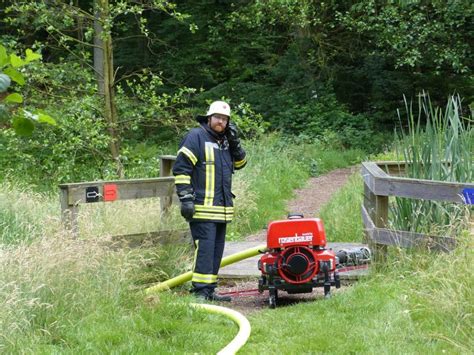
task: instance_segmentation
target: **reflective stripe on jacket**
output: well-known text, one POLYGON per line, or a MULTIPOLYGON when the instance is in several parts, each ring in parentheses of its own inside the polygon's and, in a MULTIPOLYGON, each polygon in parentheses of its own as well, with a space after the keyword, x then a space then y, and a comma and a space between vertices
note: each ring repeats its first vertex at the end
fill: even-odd
POLYGON ((242 168, 246 165, 245 152, 239 152, 238 160, 233 158, 226 138, 222 135, 222 139, 205 124, 201 124, 199 128, 192 129, 184 138, 179 148, 173 170, 177 192, 184 191, 194 191, 195 199, 195 211, 192 221, 209 221, 226 223, 231 221, 234 213, 232 187, 232 178, 233 170, 242 168))

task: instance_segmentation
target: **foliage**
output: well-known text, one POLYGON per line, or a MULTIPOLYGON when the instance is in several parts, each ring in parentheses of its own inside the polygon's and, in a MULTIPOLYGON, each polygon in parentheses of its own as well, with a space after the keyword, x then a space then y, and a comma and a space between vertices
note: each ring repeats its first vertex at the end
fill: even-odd
POLYGON ((382 55, 393 60, 396 68, 401 67, 433 69, 438 76, 445 69, 460 73, 467 73, 472 70, 471 66, 473 58, 472 49, 465 38, 472 38, 474 31, 470 25, 474 9, 471 2, 465 1, 434 2, 420 1, 409 1, 401 3, 390 2, 382 5, 374 1, 355 3, 348 12, 339 14, 345 24, 360 34, 372 40, 375 45, 374 51, 378 51, 382 55))
POLYGON ((24 108, 18 108, 17 105, 23 103, 24 99, 22 95, 18 92, 8 93, 12 81, 21 86, 25 85, 26 80, 20 69, 34 61, 41 59, 41 54, 35 53, 30 49, 26 49, 25 60, 15 54, 8 54, 6 48, 0 44, 0 125, 4 125, 12 116, 11 123, 13 128, 17 135, 27 136, 31 135, 35 127, 34 122, 45 123, 51 125, 56 125, 56 121, 44 111, 40 109, 34 109, 32 112, 24 108))
MULTIPOLYGON (((450 97, 444 111, 440 108, 433 106, 428 95, 424 92, 418 99, 418 113, 414 112, 413 105, 406 102, 406 109, 408 124, 408 130, 400 129, 398 144, 396 148, 409 165, 405 168, 407 177, 441 181, 462 182, 469 182, 474 180, 474 168, 473 164, 474 148, 474 131, 471 124, 473 118, 463 118, 460 98, 455 96, 450 97)), ((434 201, 424 201, 396 198, 392 213, 394 225, 399 229, 438 234, 456 234, 457 230, 465 224, 465 220, 469 215, 468 207, 434 201)))

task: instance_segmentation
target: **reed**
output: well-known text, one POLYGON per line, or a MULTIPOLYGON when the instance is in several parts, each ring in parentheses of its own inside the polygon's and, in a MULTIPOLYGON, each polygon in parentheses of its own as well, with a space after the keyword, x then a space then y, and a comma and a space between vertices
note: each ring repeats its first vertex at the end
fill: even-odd
MULTIPOLYGON (((421 93, 418 99, 418 104, 416 108, 405 99, 406 116, 407 126, 399 130, 395 146, 396 155, 402 157, 407 164, 406 169, 407 177, 422 179, 455 182, 472 182, 474 175, 473 159, 474 153, 474 131, 472 125, 472 111, 470 117, 463 117, 460 96, 450 96, 445 108, 434 107, 427 93, 421 93)), ((395 228, 411 231, 440 234, 457 234, 459 230, 465 227, 469 216, 469 207, 434 201, 413 200, 404 198, 395 198, 391 206, 391 220, 395 228)), ((400 112, 398 112, 401 124, 400 112)))

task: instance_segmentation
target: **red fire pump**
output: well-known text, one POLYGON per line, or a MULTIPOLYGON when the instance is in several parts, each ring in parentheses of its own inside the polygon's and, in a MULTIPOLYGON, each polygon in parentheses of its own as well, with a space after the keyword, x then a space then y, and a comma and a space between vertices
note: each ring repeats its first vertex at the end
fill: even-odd
POLYGON ((317 218, 303 218, 303 215, 289 215, 287 220, 272 221, 268 226, 267 235, 267 245, 268 251, 262 255, 258 263, 258 267, 262 274, 259 280, 259 293, 269 289, 269 308, 275 308, 278 298, 278 290, 283 290, 289 294, 304 293, 310 293, 314 287, 324 287, 325 297, 330 297, 330 286, 340 287, 339 275, 336 269, 336 254, 331 250, 326 249, 326 237, 322 221, 317 218))

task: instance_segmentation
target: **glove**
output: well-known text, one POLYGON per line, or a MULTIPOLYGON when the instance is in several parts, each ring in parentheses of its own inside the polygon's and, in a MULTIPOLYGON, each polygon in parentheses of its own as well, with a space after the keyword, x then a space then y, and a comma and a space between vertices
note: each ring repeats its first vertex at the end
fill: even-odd
POLYGON ((183 201, 181 201, 181 214, 187 221, 191 220, 195 212, 195 210, 194 201, 191 199, 187 199, 183 201))
POLYGON ((226 136, 229 143, 229 146, 231 150, 237 150, 240 145, 240 140, 238 136, 238 132, 237 127, 234 123, 231 122, 230 121, 226 130, 226 136))
POLYGON ((238 161, 242 160, 245 156, 245 152, 242 147, 240 143, 240 140, 238 136, 238 132, 237 127, 234 123, 230 122, 229 123, 226 132, 226 136, 229 144, 229 148, 231 155, 232 156, 234 160, 238 161))

